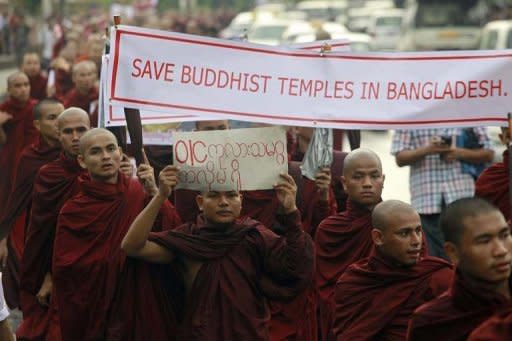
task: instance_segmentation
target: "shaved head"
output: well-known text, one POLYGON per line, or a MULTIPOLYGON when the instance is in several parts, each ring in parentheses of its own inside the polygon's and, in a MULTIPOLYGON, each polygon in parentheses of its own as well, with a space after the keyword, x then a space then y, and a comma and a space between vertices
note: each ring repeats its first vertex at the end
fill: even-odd
POLYGON ((353 170, 354 166, 362 160, 373 160, 377 168, 382 172, 382 164, 380 159, 378 155, 373 151, 369 149, 359 148, 354 150, 347 155, 344 160, 343 169, 343 175, 347 174, 353 170))
POLYGON ((19 79, 27 80, 28 82, 28 77, 24 72, 18 71, 8 76, 7 81, 7 87, 10 88, 14 83, 16 81, 19 79))
POLYGON ((118 143, 117 139, 113 133, 106 129, 102 128, 93 128, 85 133, 80 139, 79 152, 82 156, 84 154, 88 146, 100 136, 108 136, 116 142, 116 145, 118 143))
POLYGON ((391 220, 398 215, 403 214, 417 214, 416 210, 410 205, 404 202, 397 200, 387 200, 377 204, 372 212, 372 226, 380 231, 384 231, 388 226, 391 220))
POLYGON ((85 121, 87 122, 88 127, 90 127, 90 118, 88 113, 84 110, 80 108, 76 107, 70 107, 62 112, 59 116, 58 119, 58 124, 59 130, 61 130, 63 126, 64 122, 68 121, 73 118, 81 118, 85 121))
POLYGON ((92 69, 96 70, 96 65, 93 61, 89 60, 85 60, 79 62, 74 65, 73 66, 72 70, 72 74, 75 75, 79 72, 92 69))

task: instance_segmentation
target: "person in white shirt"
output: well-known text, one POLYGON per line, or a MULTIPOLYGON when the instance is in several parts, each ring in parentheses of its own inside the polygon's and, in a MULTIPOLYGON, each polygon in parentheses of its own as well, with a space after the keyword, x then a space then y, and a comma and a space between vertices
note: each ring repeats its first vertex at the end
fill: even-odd
POLYGON ((7 306, 5 302, 2 284, 1 279, 1 272, 0 275, 0 340, 5 341, 14 341, 14 337, 9 324, 8 320, 9 312, 7 306))

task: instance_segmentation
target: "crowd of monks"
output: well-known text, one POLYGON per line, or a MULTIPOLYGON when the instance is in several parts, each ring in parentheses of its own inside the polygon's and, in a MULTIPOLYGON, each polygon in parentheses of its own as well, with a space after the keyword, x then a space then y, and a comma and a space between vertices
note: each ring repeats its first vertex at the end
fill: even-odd
MULTIPOLYGON (((381 200, 385 177, 379 156, 369 149, 356 149, 349 153, 335 152, 333 166, 319 168, 314 181, 302 176, 299 168, 313 130, 298 128, 297 140, 289 141, 289 170, 270 190, 248 191, 204 191, 176 190, 179 171, 168 157, 162 164, 161 151, 146 145, 143 162, 133 167, 130 158, 134 152, 119 132, 98 128, 97 84, 98 64, 90 58, 59 66, 55 84, 50 86, 40 67, 38 54, 28 52, 19 70, 7 79, 8 98, 0 106, 0 240, 0 262, 6 301, 11 309, 20 308, 24 318, 15 332, 18 340, 300 340, 512 340, 512 308, 510 278, 512 271, 512 238, 509 225, 508 152, 504 153, 504 161, 487 168, 477 181, 477 197, 457 200, 443 211, 440 224, 449 260, 429 257, 419 215, 412 206, 397 200, 381 200)), ((196 130, 229 129, 229 121, 205 121, 196 123, 196 130)), ((503 129, 503 141, 508 144, 508 136, 503 129)))

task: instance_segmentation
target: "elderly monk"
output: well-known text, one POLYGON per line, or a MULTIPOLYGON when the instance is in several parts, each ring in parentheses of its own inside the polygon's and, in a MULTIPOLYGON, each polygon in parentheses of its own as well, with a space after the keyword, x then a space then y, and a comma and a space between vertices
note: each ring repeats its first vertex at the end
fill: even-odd
POLYGON ((24 148, 36 142, 39 138, 39 134, 33 123, 33 108, 35 104, 34 100, 30 99, 30 84, 27 76, 21 72, 17 72, 8 76, 7 83, 7 88, 8 96, 7 100, 0 105, 0 123, 5 135, 4 143, 0 147, 0 165, 2 165, 2 176, 0 176, 0 212, 5 212, 8 197, 10 193, 18 162, 20 155, 24 148))
POLYGON ((372 212, 372 221, 373 229, 371 233, 375 248, 371 256, 353 264, 344 272, 336 284, 335 295, 336 305, 333 332, 337 340, 405 340, 407 331, 408 321, 416 308, 441 294, 449 287, 453 274, 452 266, 447 262, 436 257, 421 257, 422 241, 421 219, 412 206, 397 200, 390 200, 379 203, 372 212))
POLYGON ((48 80, 47 76, 42 73, 41 69, 41 65, 39 55, 35 52, 28 52, 23 55, 21 70, 23 72, 28 76, 30 84, 30 97, 37 100, 41 100, 47 97, 47 86, 48 80))
POLYGON ((202 212, 195 223, 190 223, 180 226, 174 231, 149 234, 160 206, 170 194, 177 181, 177 167, 168 166, 161 172, 159 192, 134 222, 123 240, 122 247, 130 256, 157 263, 170 263, 175 275, 174 283, 182 287, 183 291, 178 297, 185 300, 174 307, 179 320, 177 339, 186 340, 269 340, 268 324, 270 317, 268 299, 276 300, 291 299, 304 290, 311 281, 313 269, 313 246, 310 238, 301 228, 300 214, 295 204, 296 186, 291 175, 282 174, 279 183, 274 186, 276 195, 280 204, 280 213, 277 219, 283 227, 283 234, 279 236, 258 222, 248 218, 240 218, 242 198, 238 191, 205 191, 197 196, 197 204, 202 212))
POLYGON ((380 202, 385 177, 383 173, 380 159, 373 151, 366 149, 356 149, 347 155, 344 162, 342 181, 345 191, 348 196, 347 207, 345 211, 329 217, 320 223, 315 236, 316 254, 316 268, 315 283, 319 297, 319 323, 322 339, 326 339, 332 323, 333 301, 332 297, 337 280, 349 265, 370 255, 374 245, 371 236, 372 227, 371 222, 372 209, 380 202))
MULTIPOLYGON (((475 196, 476 196, 486 199, 499 208, 507 221, 510 219, 509 183, 509 182, 509 153, 507 148, 503 153, 503 161, 492 165, 483 171, 478 178, 475 185, 475 196)), ((499 137, 503 144, 507 146, 510 142, 510 138, 508 128, 502 127, 499 137)))
POLYGON ((46 338, 60 340, 60 330, 56 316, 56 307, 50 297, 52 292, 51 265, 54 237, 58 214, 63 204, 72 196, 78 192, 78 177, 85 172, 79 165, 76 159, 78 152, 79 141, 81 137, 90 127, 89 115, 80 108, 68 108, 61 113, 57 119, 59 134, 59 139, 62 149, 59 158, 43 166, 37 174, 34 185, 31 216, 26 236, 25 251, 21 262, 20 281, 20 304, 24 319, 17 332, 18 339, 25 340, 37 340, 46 338))
MULTIPOLYGON (((113 134, 106 129, 96 128, 87 132, 80 140, 78 160, 82 168, 87 169, 89 176, 82 176, 79 180, 80 192, 64 204, 59 215, 55 239, 52 272, 63 340, 90 340, 117 339, 112 336, 106 336, 110 321, 115 321, 114 336, 121 340, 127 340, 117 328, 128 325, 132 337, 137 329, 138 335, 134 340, 168 340, 172 334, 166 333, 167 328, 163 320, 159 323, 163 310, 151 284, 151 271, 126 262, 126 255, 120 249, 122 239, 134 219, 149 200, 148 196, 157 192, 152 168, 145 165, 139 166, 139 175, 143 180, 147 195, 138 180, 126 176, 120 172, 122 153, 113 134), (140 302, 131 309, 133 313, 125 323, 110 315, 127 314, 119 307, 116 313, 111 312, 119 286, 133 284, 133 291, 129 294, 139 296, 140 302), (134 313, 144 306, 144 314, 140 317, 134 313), (138 330, 142 323, 147 327, 143 331, 138 330), (132 265, 137 269, 125 269, 132 265)), ((166 213, 161 223, 169 229, 181 224, 170 204, 166 201, 166 213)), ((132 297, 122 297, 121 307, 128 300, 133 300, 132 297)))
POLYGON ((72 77, 74 85, 73 89, 69 91, 63 99, 63 103, 66 108, 71 107, 78 107, 89 113, 91 120, 91 126, 96 127, 98 123, 98 102, 99 92, 96 83, 97 79, 96 70, 96 66, 93 61, 86 60, 75 64, 72 68, 72 77))
POLYGON ((19 266, 24 248, 25 232, 29 220, 33 186, 37 171, 45 164, 57 158, 60 152, 60 144, 58 138, 57 117, 64 109, 61 103, 53 100, 43 100, 34 107, 33 117, 35 126, 40 133, 39 141, 25 148, 21 154, 14 183, 8 201, 7 207, 0 219, 0 262, 5 267, 2 278, 6 300, 11 308, 18 306, 19 302, 18 284, 19 280, 19 266))
POLYGON ((446 293, 417 309, 410 322, 408 334, 408 339, 416 341, 427 340, 466 340, 472 331, 485 320, 495 313, 510 305, 510 282, 512 255, 512 239, 509 227, 501 212, 495 207, 483 199, 475 198, 468 198, 458 200, 448 206, 441 216, 440 224, 446 241, 444 247, 449 257, 456 266, 456 273, 450 290, 446 293))

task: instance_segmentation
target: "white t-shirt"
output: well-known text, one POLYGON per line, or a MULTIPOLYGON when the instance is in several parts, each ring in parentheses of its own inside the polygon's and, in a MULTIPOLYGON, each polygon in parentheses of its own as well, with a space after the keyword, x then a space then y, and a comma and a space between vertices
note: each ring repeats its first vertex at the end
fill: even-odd
POLYGON ((0 272, 0 321, 2 321, 6 319, 9 315, 9 313, 7 305, 5 301, 3 288, 1 278, 2 274, 0 272))

